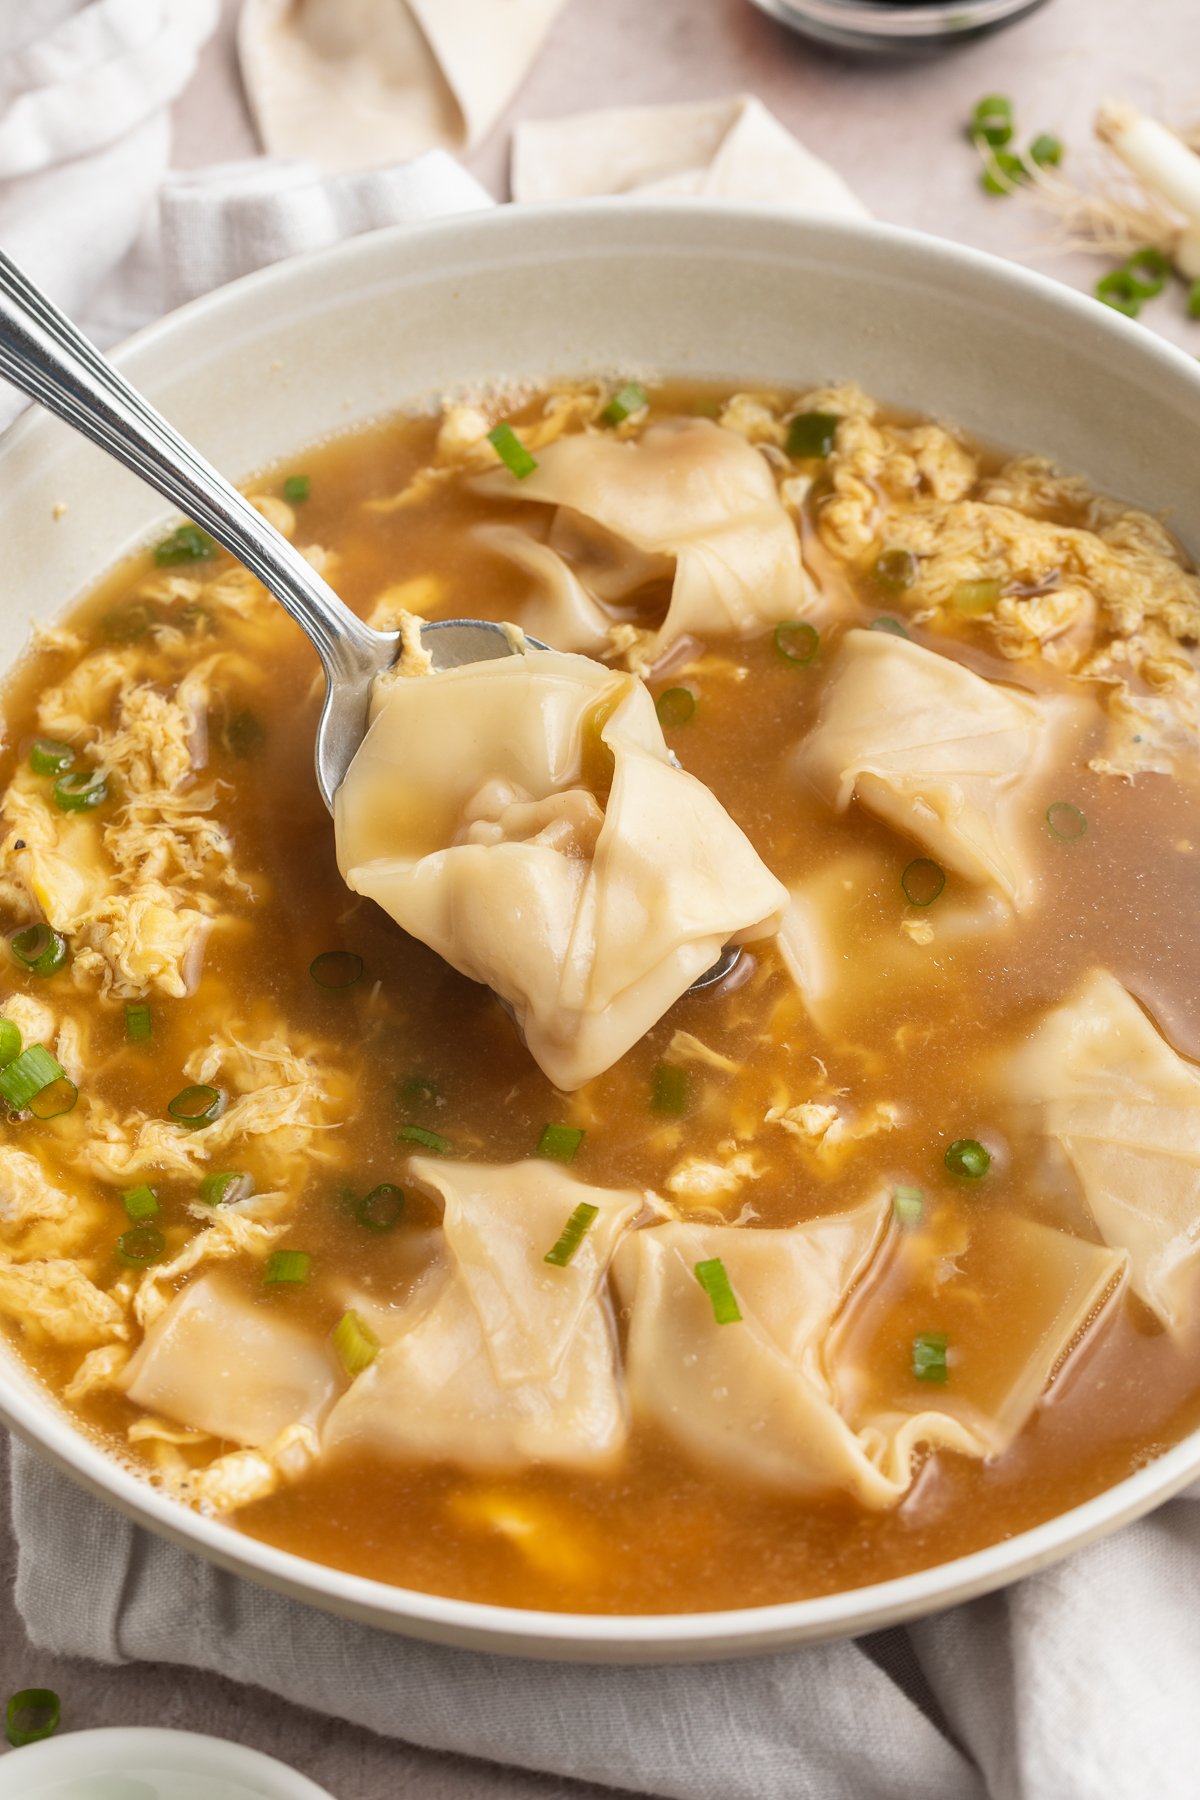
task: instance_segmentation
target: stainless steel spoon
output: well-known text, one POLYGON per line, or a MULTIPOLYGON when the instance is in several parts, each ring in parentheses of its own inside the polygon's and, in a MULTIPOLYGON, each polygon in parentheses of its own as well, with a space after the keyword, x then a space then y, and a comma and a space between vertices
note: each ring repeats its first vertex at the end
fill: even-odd
MULTIPOLYGON (((291 544, 146 401, 13 262, 0 252, 0 375, 115 457, 206 531, 258 579, 300 625, 319 655, 327 683, 316 739, 316 777, 321 796, 329 808, 366 731, 370 689, 376 676, 396 662, 399 634, 377 632, 358 619, 291 544)), ((514 646, 501 624, 468 619, 426 623, 421 639, 438 670, 513 654, 514 646)), ((692 985, 694 989, 714 985, 730 973, 740 953, 734 947, 692 985)))

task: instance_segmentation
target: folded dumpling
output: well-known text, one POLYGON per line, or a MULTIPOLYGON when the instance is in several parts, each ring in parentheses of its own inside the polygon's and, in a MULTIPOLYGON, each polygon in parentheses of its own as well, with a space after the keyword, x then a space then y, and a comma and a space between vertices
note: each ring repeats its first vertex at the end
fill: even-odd
MULTIPOLYGON (((622 440, 605 431, 564 435, 538 451, 537 468, 517 484, 504 472, 483 478, 488 491, 514 499, 550 503, 560 509, 551 530, 550 546, 565 553, 588 592, 611 604, 628 604, 654 577, 674 573, 666 615, 640 648, 640 661, 653 664, 678 639, 741 635, 813 611, 814 595, 802 565, 797 528, 781 502, 769 464, 743 437, 702 418, 653 425, 637 440, 622 440)), ((596 606, 596 623, 606 618, 602 607, 596 606)), ((521 622, 537 635, 531 617, 521 622)), ((546 620, 551 642, 560 643, 546 620)))
POLYGON ((583 585, 559 551, 514 525, 491 525, 476 530, 475 540, 517 567, 525 577, 526 591, 517 614, 522 630, 560 651, 598 654, 609 648, 613 619, 583 585))
POLYGON ((1136 1001, 1109 972, 1095 968, 1065 1003, 1048 1014, 1016 1056, 1007 1060, 1000 1080, 1015 1101, 1035 1107, 1044 1130, 1059 1143, 1080 1182, 1086 1201, 1105 1242, 1129 1251, 1131 1287, 1171 1331, 1182 1332, 1195 1320, 1200 1253, 1200 1071, 1171 1048, 1136 1001))
POLYGON ((628 1436, 606 1280, 614 1246, 644 1203, 640 1191, 592 1188, 558 1167, 534 1161, 498 1166, 416 1159, 409 1164, 411 1179, 442 1197, 445 1208, 445 1255, 401 1306, 385 1309, 357 1299, 355 1305, 385 1346, 334 1407, 322 1438, 328 1450, 363 1446, 490 1469, 519 1468, 534 1461, 581 1468, 605 1466, 618 1455, 628 1436), (569 1259, 546 1261, 581 1205, 594 1209, 569 1259))
POLYGON ((997 890, 1018 910, 1034 899, 1035 877, 1027 838, 1030 790, 1053 750, 1078 725, 1078 708, 1065 698, 1038 696, 987 680, 957 662, 893 634, 854 628, 844 638, 816 726, 799 749, 796 765, 830 805, 842 812, 854 797, 894 829, 916 841, 947 869, 997 890))
POLYGON ((394 679, 377 690, 371 727, 335 800, 338 861, 349 887, 376 900, 400 925, 510 1004, 535 1059, 557 1087, 572 1090, 615 1063, 714 961, 725 944, 761 938, 775 931, 788 896, 708 789, 671 762, 648 690, 636 679, 585 659, 532 651, 427 676, 394 679))

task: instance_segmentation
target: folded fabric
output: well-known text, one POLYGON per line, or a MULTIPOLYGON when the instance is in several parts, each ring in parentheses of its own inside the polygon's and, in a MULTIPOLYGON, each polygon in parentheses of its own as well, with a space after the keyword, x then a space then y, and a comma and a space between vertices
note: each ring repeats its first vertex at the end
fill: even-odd
POLYGON ((565 0, 355 0, 245 0, 239 23, 239 57, 246 92, 264 149, 277 155, 305 155, 325 173, 376 167, 437 147, 470 149, 487 134, 526 75, 565 0))
POLYGON ((794 206, 814 216, 860 218, 869 216, 862 203, 835 171, 810 152, 752 95, 741 95, 696 103, 616 109, 518 123, 513 132, 511 187, 514 201, 541 202, 606 194, 764 201, 794 206))

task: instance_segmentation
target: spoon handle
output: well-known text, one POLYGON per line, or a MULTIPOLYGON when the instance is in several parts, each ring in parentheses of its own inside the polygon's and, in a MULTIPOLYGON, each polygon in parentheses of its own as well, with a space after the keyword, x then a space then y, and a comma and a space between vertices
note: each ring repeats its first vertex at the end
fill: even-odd
POLYGON ((319 654, 329 684, 368 679, 395 655, 389 642, 360 622, 288 541, 143 398, 8 257, 0 251, 0 375, 114 456, 193 520, 261 580, 307 634, 319 654))

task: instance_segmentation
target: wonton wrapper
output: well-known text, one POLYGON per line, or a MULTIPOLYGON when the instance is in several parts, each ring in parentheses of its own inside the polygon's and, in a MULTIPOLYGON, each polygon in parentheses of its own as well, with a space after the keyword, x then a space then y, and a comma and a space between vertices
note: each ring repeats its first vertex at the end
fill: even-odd
MULTIPOLYGON (((484 477, 487 492, 509 499, 552 503, 560 509, 551 532, 551 548, 564 551, 589 593, 614 604, 628 603, 648 580, 675 572, 667 616, 644 648, 645 663, 654 663, 677 639, 744 635, 773 623, 811 613, 816 602, 801 560, 797 528, 780 500, 771 470, 763 455, 738 435, 705 419, 693 419, 652 425, 639 440, 621 440, 608 431, 564 435, 537 451, 538 466, 517 485, 506 471, 484 477)), ((564 604, 561 622, 550 618, 544 604, 538 614, 546 639, 557 647, 581 647, 578 610, 564 604)), ((590 625, 606 638, 614 620, 595 604, 590 625)), ((521 622, 538 636, 530 614, 521 622)))
POLYGON ((335 1397, 339 1381, 329 1350, 302 1327, 240 1294, 235 1288, 209 1273, 187 1284, 151 1326, 120 1382, 133 1403, 224 1440, 253 1448, 269 1444, 291 1425, 316 1425, 335 1397))
POLYGON ((617 1371, 614 1333, 603 1289, 613 1247, 644 1202, 640 1191, 591 1188, 562 1170, 534 1159, 506 1167, 414 1158, 408 1164, 412 1178, 444 1199, 447 1263, 433 1269, 403 1306, 387 1310, 356 1303, 386 1347, 332 1410, 323 1438, 328 1450, 364 1445, 491 1469, 518 1468, 535 1461, 586 1469, 609 1464, 624 1446, 627 1428, 617 1371), (581 1200, 596 1206, 599 1214, 564 1269, 543 1260, 581 1200))
POLYGON ((1200 1249, 1200 1072, 1168 1045, 1138 1004, 1109 972, 1097 969, 1090 972, 1068 1002, 1049 1013, 1022 1050, 1005 1064, 1003 1080, 1015 1100, 1038 1106, 1047 1133, 1059 1142, 1078 1178, 1090 1210, 1105 1241, 1129 1250, 1132 1288, 1173 1333, 1183 1332, 1194 1317, 1200 1249))
POLYGON ((533 1056, 556 1086, 572 1090, 614 1064, 717 958, 725 944, 758 939, 775 931, 787 897, 711 792, 670 761, 649 692, 639 681, 581 658, 533 651, 426 676, 395 679, 376 688, 372 725, 335 800, 338 861, 348 886, 376 900, 401 926, 510 1003, 533 1056), (598 798, 584 783, 585 766, 599 789, 611 771, 611 790, 598 798))
POLYGON ((1048 762, 1053 741, 1080 715, 1073 701, 1036 696, 988 681, 953 660, 889 633, 854 628, 846 634, 816 724, 797 754, 797 765, 831 806, 843 812, 854 797, 896 831, 914 839, 947 869, 997 889, 1018 911, 1031 903, 1036 885, 1023 830, 1031 782, 1048 762))

